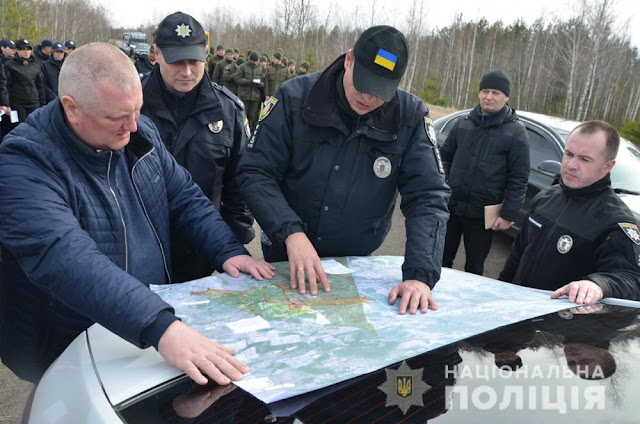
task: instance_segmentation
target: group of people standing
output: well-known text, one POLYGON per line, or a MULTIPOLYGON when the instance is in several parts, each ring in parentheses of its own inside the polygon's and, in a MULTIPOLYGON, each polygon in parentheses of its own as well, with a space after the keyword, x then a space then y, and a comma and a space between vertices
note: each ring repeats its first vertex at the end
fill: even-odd
MULTIPOLYGON (((234 351, 204 337, 178 320, 173 309, 147 287, 209 276, 214 269, 235 276, 244 271, 259 280, 273 278, 275 270, 269 263, 251 258, 243 245, 254 239, 253 218, 260 224, 263 253, 267 262, 289 260, 290 286, 302 294, 332 290, 319 258, 330 256, 370 255, 386 238, 399 194, 407 239, 401 280, 389 287, 389 300, 401 314, 438 309, 432 291, 440 277, 443 258, 453 234, 467 231, 466 222, 478 220, 478 209, 488 203, 505 203, 495 230, 511 226, 522 201, 529 164, 527 135, 508 101, 511 83, 503 72, 491 71, 480 80, 479 106, 455 126, 440 153, 427 107, 420 99, 398 88, 410 60, 408 40, 397 29, 382 24, 364 31, 352 47, 321 72, 295 78, 286 78, 280 51, 273 54, 271 67, 259 72, 259 54, 253 51, 232 75, 240 98, 205 75, 207 36, 197 19, 179 11, 162 19, 155 34, 154 67, 140 79, 140 72, 117 47, 101 43, 85 45, 66 61, 60 72, 59 99, 34 112, 27 122, 14 130, 0 148, 0 236, 5 297, 0 348, 3 362, 27 379, 36 379, 78 334, 96 322, 139 347, 153 346, 169 362, 203 385, 207 375, 222 385, 241 378, 249 369, 232 356, 234 351), (251 114, 264 102, 259 118, 251 114)), ((571 302, 586 303, 615 294, 640 300, 640 276, 633 218, 626 207, 612 198, 607 175, 615 160, 617 133, 604 123, 588 123, 572 132, 563 161, 562 187, 543 191, 535 203, 531 226, 520 235, 504 278, 517 282, 541 250, 533 246, 548 239, 535 231, 564 231, 552 202, 587 202, 596 195, 617 212, 588 233, 589 242, 573 250, 585 264, 572 268, 572 254, 560 265, 574 271, 562 273, 555 296, 567 294, 571 302), (608 246, 619 245, 617 260, 612 261, 608 246)))
POLYGON ((61 67, 65 57, 75 49, 77 44, 72 40, 67 40, 64 44, 46 39, 34 47, 28 39, 21 38, 14 42, 8 39, 0 39, 0 47, 2 51, 0 58, 0 109, 8 115, 2 117, 2 130, 1 139, 14 127, 20 122, 24 122, 30 113, 54 99, 58 93, 58 79, 61 67), (17 122, 12 123, 9 115, 12 110, 17 113, 17 122))

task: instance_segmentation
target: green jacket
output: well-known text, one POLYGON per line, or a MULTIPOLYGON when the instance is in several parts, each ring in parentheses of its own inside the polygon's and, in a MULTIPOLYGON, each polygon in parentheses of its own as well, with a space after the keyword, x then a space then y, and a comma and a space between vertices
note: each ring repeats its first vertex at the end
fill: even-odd
POLYGON ((238 70, 239 66, 234 62, 225 66, 223 70, 222 81, 222 85, 228 89, 237 96, 238 94, 238 86, 235 81, 235 74, 238 70))
POLYGON ((228 65, 234 62, 233 60, 227 60, 226 58, 219 61, 218 62, 214 68, 212 81, 220 85, 223 85, 223 76, 224 68, 228 65))
POLYGON ((265 85, 265 96, 273 96, 280 85, 289 78, 289 71, 287 67, 281 63, 276 65, 272 63, 266 70, 265 85))
POLYGON ((235 75, 235 82, 238 86, 238 97, 244 101, 253 101, 262 100, 262 97, 260 93, 260 87, 264 86, 262 69, 259 65, 249 61, 247 61, 241 65, 235 75), (254 82, 259 80, 259 83, 254 82))

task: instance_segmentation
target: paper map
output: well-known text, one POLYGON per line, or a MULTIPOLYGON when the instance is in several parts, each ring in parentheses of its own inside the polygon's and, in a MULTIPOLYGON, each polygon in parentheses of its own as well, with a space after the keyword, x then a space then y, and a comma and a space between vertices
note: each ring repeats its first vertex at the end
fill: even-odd
MULTIPOLYGON (((183 322, 221 344, 235 348, 239 359, 251 367, 251 372, 236 384, 264 402, 269 403, 318 389, 365 374, 447 344, 505 325, 571 307, 566 299, 551 300, 548 294, 478 276, 444 268, 433 294, 440 308, 427 314, 399 315, 397 303, 389 306, 388 296, 391 289, 401 281, 402 257, 374 256, 339 258, 339 262, 354 273, 328 274, 332 292, 324 293, 320 288, 317 296, 301 295, 289 288, 288 263, 274 264, 278 271, 274 280, 259 282, 245 274, 236 279, 223 274, 186 283, 151 287, 167 302, 172 305, 183 322)), ((326 269, 340 264, 324 262, 326 269)))

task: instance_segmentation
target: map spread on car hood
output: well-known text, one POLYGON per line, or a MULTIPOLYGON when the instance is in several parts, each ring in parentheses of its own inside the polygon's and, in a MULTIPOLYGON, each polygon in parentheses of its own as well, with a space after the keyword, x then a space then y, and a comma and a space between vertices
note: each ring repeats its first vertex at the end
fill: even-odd
POLYGON ((424 314, 398 315, 398 303, 389 306, 388 295, 392 288, 401 281, 402 257, 374 256, 336 259, 354 272, 346 274, 328 274, 332 291, 325 293, 320 289, 317 296, 301 295, 289 287, 288 263, 276 263, 277 275, 273 280, 260 282, 247 275, 235 278, 222 274, 185 283, 152 287, 163 299, 174 307, 177 315, 188 325, 219 343, 236 349, 238 358, 251 367, 251 372, 236 384, 264 402, 269 403, 316 390, 384 367, 459 340, 519 321, 571 307, 566 298, 553 300, 545 293, 471 274, 443 268, 441 278, 434 290, 434 297, 440 309, 424 314))

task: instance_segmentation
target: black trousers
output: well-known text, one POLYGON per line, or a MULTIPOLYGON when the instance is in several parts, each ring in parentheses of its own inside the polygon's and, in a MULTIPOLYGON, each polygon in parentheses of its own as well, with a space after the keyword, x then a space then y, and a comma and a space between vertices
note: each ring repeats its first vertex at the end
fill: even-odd
POLYGON ((466 254, 465 271, 479 275, 483 275, 484 263, 490 251, 493 237, 493 230, 486 230, 484 227, 484 218, 468 218, 451 214, 448 222, 445 243, 443 259, 443 267, 451 268, 460 244, 461 237, 464 237, 464 245, 466 254))

